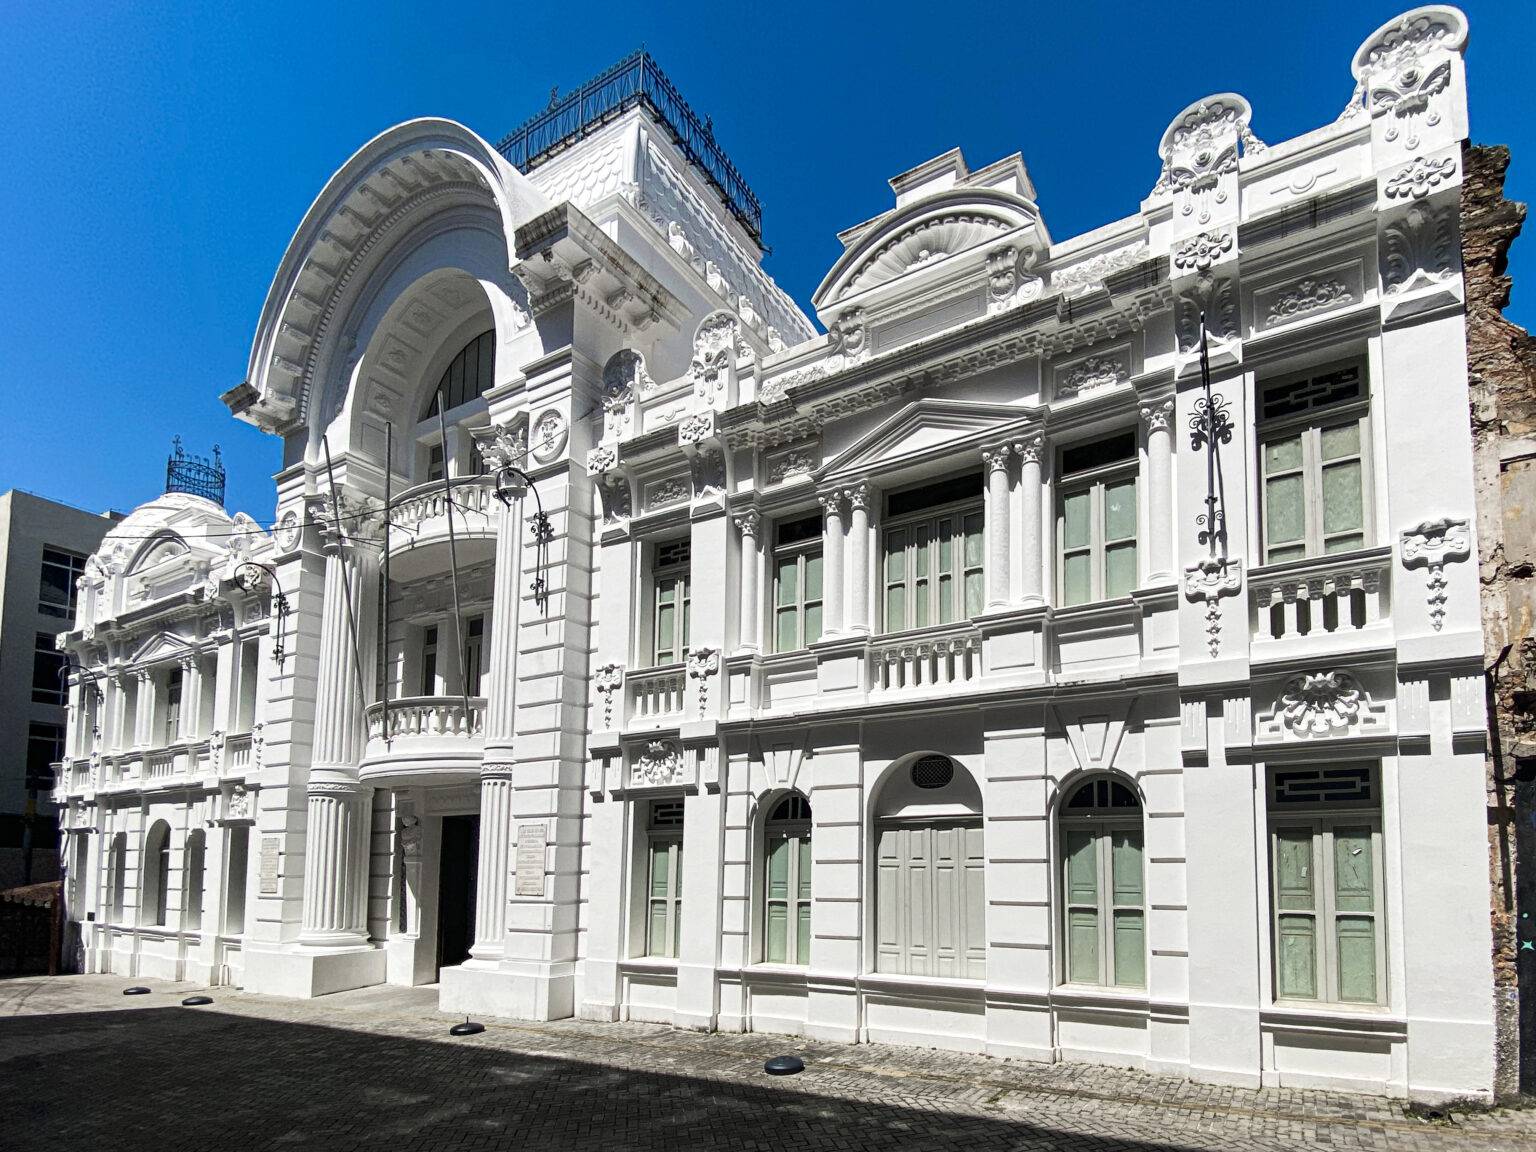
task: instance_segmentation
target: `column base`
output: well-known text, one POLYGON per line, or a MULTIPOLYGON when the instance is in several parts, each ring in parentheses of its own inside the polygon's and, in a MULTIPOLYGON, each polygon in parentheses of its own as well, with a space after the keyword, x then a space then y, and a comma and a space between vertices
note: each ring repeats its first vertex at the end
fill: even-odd
POLYGON ((242 987, 245 991, 299 998, 311 998, 345 990, 382 984, 386 977, 387 956, 383 949, 365 944, 323 949, 306 946, 292 946, 279 950, 250 950, 245 953, 242 987))
POLYGON ((472 959, 458 966, 441 970, 439 1008, 446 1012, 490 1015, 518 1019, 544 1021, 568 1018, 574 1014, 574 966, 569 963, 552 964, 521 962, 494 964, 472 959))

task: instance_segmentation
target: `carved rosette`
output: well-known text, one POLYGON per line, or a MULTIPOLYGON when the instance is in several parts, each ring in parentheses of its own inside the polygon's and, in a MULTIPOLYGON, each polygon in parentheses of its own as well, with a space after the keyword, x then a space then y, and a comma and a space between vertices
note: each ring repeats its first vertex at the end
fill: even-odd
POLYGON ((657 740, 649 743, 644 752, 636 757, 632 766, 631 777, 633 784, 643 786, 668 786, 681 782, 683 774, 683 763, 681 751, 675 741, 657 740))
POLYGON ((625 670, 624 665, 616 663, 609 663, 598 668, 593 675, 594 687, 602 701, 603 709, 603 726, 605 730, 612 728, 613 708, 615 695, 623 688, 625 670))
POLYGON ((680 446, 696 445, 714 437, 716 429, 715 414, 713 408, 688 414, 678 424, 678 441, 680 446))
POLYGON ((1423 521, 1403 530, 1400 536, 1401 557, 1407 569, 1425 567, 1428 571, 1428 592, 1427 601, 1431 623, 1435 631, 1441 630, 1444 621, 1448 584, 1444 572, 1445 564, 1466 561, 1471 555, 1470 525, 1467 519, 1446 517, 1423 521))
POLYGON ((1180 242, 1173 251, 1172 258, 1175 275, 1185 275, 1206 271, 1232 254, 1235 247, 1235 237, 1232 231, 1223 229, 1199 233, 1180 242))
POLYGON ((1221 615, 1219 601, 1224 597, 1237 595, 1242 589, 1241 561, 1237 559, 1210 557, 1184 569, 1184 595, 1193 603, 1203 602, 1206 606, 1206 622, 1207 643, 1212 659, 1220 655, 1221 615))
POLYGON ((1304 673, 1290 679, 1276 702, 1274 715, 1281 724, 1299 736, 1324 736, 1348 730, 1358 724, 1366 701, 1359 684, 1351 674, 1342 670, 1319 673, 1304 673))
POLYGON ((619 460, 619 453, 616 445, 608 444, 599 446, 588 451, 586 459, 586 468, 589 476, 599 476, 617 467, 619 460))

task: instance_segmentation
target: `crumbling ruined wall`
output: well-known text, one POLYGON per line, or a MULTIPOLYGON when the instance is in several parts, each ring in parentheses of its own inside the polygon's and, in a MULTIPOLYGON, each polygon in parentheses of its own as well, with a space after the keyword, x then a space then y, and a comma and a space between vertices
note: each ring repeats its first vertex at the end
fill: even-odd
MULTIPOLYGON (((1536 1068, 1520 1074, 1521 1017, 1536 1017, 1536 1002, 1521 1010, 1518 988, 1521 938, 1536 940, 1536 909, 1520 900, 1519 840, 1536 837, 1536 833, 1519 825, 1536 814, 1529 801, 1536 798, 1536 561, 1536 340, 1501 314, 1511 295, 1506 256, 1525 219, 1526 206, 1503 198, 1509 151, 1505 147, 1465 146, 1461 206, 1471 420, 1474 442, 1482 616, 1487 667, 1498 667, 1488 680, 1491 725, 1487 775, 1497 1034, 1496 1094, 1507 1098, 1536 1079, 1536 1068)), ((1536 986, 1527 980, 1527 999, 1536 998, 1536 986)), ((1527 963, 1536 963, 1536 953, 1526 950, 1527 963)))

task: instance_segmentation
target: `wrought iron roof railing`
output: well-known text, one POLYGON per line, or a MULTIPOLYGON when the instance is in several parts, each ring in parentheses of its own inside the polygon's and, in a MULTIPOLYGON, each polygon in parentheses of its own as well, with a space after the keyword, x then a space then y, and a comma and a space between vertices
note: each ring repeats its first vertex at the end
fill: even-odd
POLYGON ((639 50, 567 96, 553 100, 550 106, 499 141, 497 149, 516 168, 528 173, 565 148, 635 106, 642 104, 671 132, 679 148, 721 194, 727 206, 757 244, 761 245, 761 208, 755 195, 714 138, 711 122, 699 119, 647 51, 639 50))
POLYGON ((165 493, 185 493, 206 498, 223 507, 224 502, 226 474, 218 445, 213 446, 212 459, 185 454, 180 436, 173 439, 174 450, 167 463, 165 493))

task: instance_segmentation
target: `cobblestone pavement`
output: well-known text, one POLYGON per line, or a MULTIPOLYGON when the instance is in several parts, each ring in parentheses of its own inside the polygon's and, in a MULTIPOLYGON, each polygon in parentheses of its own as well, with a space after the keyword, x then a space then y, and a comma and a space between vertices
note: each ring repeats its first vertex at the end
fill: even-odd
POLYGON ((1536 1109, 1457 1114, 1450 1125, 1423 1123, 1391 1101, 1314 1091, 1231 1089, 1084 1065, 1042 1065, 879 1045, 841 1046, 763 1035, 702 1035, 646 1025, 491 1021, 481 1036, 451 1040, 433 989, 371 989, 298 1002, 214 989, 212 1007, 181 1007, 194 986, 151 982, 152 995, 124 998, 122 977, 62 977, 0 981, 0 1147, 17 1152, 33 1149, 323 1149, 456 1150, 792 1150, 932 1149, 1169 1152, 1176 1149, 1536 1149, 1536 1109), (797 1051, 808 1065, 800 1076, 770 1078, 761 1070, 764 1058, 797 1051))

